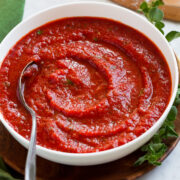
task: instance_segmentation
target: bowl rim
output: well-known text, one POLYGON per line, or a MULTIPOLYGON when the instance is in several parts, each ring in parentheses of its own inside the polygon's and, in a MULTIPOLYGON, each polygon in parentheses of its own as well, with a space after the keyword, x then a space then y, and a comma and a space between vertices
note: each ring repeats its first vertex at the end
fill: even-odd
MULTIPOLYGON (((174 89, 171 90, 171 96, 169 102, 160 118, 154 123, 154 125, 141 135, 133 140, 123 145, 110 149, 104 151, 88 153, 71 153, 53 150, 39 145, 36 145, 37 149, 37 154, 40 156, 55 162, 59 162, 60 161, 55 161, 51 159, 46 156, 41 154, 42 152, 56 155, 60 155, 71 158, 85 158, 83 157, 90 158, 96 156, 105 156, 116 152, 125 150, 135 144, 141 141, 147 136, 151 134, 154 130, 164 122, 165 118, 170 110, 175 98, 176 94, 176 90, 178 86, 179 75, 178 74, 178 68, 175 56, 173 51, 168 42, 165 40, 164 42, 167 46, 171 54, 172 58, 173 60, 174 58, 175 67, 174 72, 175 70, 175 80, 174 89)), ((103 6, 108 6, 111 8, 118 8, 124 11, 126 11, 132 14, 137 18, 141 19, 146 23, 150 24, 153 29, 158 33, 161 38, 165 39, 163 35, 149 22, 144 20, 146 19, 145 18, 134 12, 130 10, 120 6, 113 4, 105 2, 86 1, 84 2, 80 1, 82 2, 71 2, 59 4, 43 10, 39 11, 36 13, 27 18, 14 27, 4 39, 1 44, 0 46, 0 50, 6 40, 10 37, 8 36, 15 31, 15 29, 23 25, 25 22, 30 21, 36 17, 37 16, 47 12, 47 11, 52 10, 56 8, 61 8, 65 6, 78 5, 86 5, 91 4, 103 6)), ((8 122, 3 116, 2 112, 0 112, 2 116, 0 120, 13 137, 24 146, 27 148, 30 141, 26 139, 15 131, 8 122)), ((5 56, 0 63, 0 67, 6 56, 7 56, 8 52, 7 52, 5 56)), ((10 47, 12 48, 20 39, 19 39, 10 47)), ((71 163, 62 163, 65 164, 70 164, 75 165, 77 164, 71 163)), ((133 28, 137 30, 138 31, 136 28, 131 26, 133 28)), ((170 72, 171 76, 172 76, 171 70, 170 72)), ((60 19, 61 18, 57 18, 56 20, 60 19)), ((167 63, 169 67, 169 63, 167 62, 167 63)), ((156 44, 155 42, 151 40, 153 42, 156 44)), ((42 25, 38 26, 41 27, 42 25)), ((156 46, 159 48, 157 45, 156 46)), ((94 164, 93 162, 92 165, 94 164)), ((94 163, 97 164, 99 163, 94 163)))

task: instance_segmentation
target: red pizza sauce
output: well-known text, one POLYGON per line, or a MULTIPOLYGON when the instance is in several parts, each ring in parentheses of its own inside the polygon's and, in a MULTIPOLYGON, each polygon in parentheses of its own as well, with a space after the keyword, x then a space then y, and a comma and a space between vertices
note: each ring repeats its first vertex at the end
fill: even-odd
POLYGON ((44 147, 60 151, 80 153, 95 152, 106 150, 120 146, 136 138, 149 129, 160 117, 168 104, 171 93, 171 78, 169 69, 165 59, 159 50, 149 39, 139 32, 132 28, 115 21, 101 18, 78 17, 76 18, 68 18, 49 23, 31 32, 21 39, 9 52, 7 56, 4 60, 0 69, 0 108, 5 118, 11 127, 18 133, 27 139, 30 139, 31 123, 31 117, 22 105, 21 105, 17 95, 17 86, 19 75, 28 62, 32 61, 36 61, 25 73, 25 98, 29 106, 33 108, 37 116, 37 143, 44 147))

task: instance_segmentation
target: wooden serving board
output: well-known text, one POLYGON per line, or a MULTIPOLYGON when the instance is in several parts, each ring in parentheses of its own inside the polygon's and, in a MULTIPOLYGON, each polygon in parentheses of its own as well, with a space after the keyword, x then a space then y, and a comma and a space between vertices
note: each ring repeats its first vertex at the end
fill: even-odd
MULTIPOLYGON (((165 5, 160 8, 163 10, 166 20, 167 19, 175 21, 180 21, 180 0, 163 0, 165 5)), ((145 0, 111 0, 114 2, 126 7, 134 10, 138 10, 140 6, 140 4, 145 0)))
MULTIPOLYGON (((136 167, 133 166, 134 162, 143 154, 139 149, 133 153, 123 158, 113 162, 104 164, 103 165, 89 166, 79 167, 81 166, 70 166, 54 163, 39 157, 37 157, 37 179, 42 180, 85 180, 83 179, 90 180, 135 180, 136 178, 141 176, 155 167, 146 163, 140 166, 136 167)), ((9 133, 0 122, 0 155, 8 165, 21 174, 24 174, 24 168, 27 152, 27 150, 18 143, 9 133)), ((166 143, 168 146, 168 150, 160 160, 163 161, 176 146, 180 139, 180 105, 178 108, 178 115, 175 121, 175 125, 177 133, 179 134, 179 138, 175 139, 173 138, 168 140, 166 143)), ((179 69, 180 69, 180 62, 177 57, 179 69)), ((23 175, 21 177, 23 180, 23 175)))

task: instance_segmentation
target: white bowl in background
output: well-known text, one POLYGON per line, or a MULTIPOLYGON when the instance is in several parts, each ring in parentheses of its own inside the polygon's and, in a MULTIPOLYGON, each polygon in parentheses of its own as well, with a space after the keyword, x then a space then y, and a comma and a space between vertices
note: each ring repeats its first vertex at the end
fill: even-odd
MULTIPOLYGON (((176 59, 173 52, 168 43, 162 34, 150 23, 142 17, 136 13, 119 6, 113 5, 108 3, 90 2, 80 2, 78 3, 70 3, 56 6, 40 12, 25 20, 16 26, 6 37, 3 41, 0 47, 0 65, 8 53, 11 48, 25 35, 29 32, 38 27, 54 20, 66 17, 82 16, 99 17, 103 17, 112 19, 118 21, 131 27, 141 32, 151 39, 159 48, 165 57, 169 66, 172 79, 172 89, 171 98, 166 109, 162 115, 159 119, 150 129, 140 136, 134 140, 126 144, 113 149, 108 150, 100 152, 90 153, 69 153, 52 150, 45 148, 41 146, 37 145, 37 154, 42 157, 49 160, 59 163, 71 165, 93 165, 100 164, 112 161, 118 159, 127 155, 136 150, 150 139, 161 126, 165 119, 174 101, 178 84, 178 71, 176 59)), ((21 143, 24 147, 28 148, 29 141, 17 133, 8 123, 3 117, 2 113, 0 113, 0 118, 2 123, 17 141, 21 143)))

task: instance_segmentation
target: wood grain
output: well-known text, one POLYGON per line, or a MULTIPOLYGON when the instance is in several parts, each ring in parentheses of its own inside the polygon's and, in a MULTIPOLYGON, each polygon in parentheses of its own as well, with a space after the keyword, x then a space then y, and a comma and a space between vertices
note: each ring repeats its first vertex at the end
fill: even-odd
MULTIPOLYGON (((138 159, 138 157, 142 156, 142 151, 138 150, 133 153, 123 158, 113 162, 104 164, 103 165, 89 166, 82 167, 78 166, 70 166, 54 163, 39 157, 37 157, 37 179, 42 180, 85 180, 83 179, 90 180, 133 180, 151 170, 155 167, 146 163, 138 167, 133 166, 134 162, 138 159)), ((6 163, 17 171, 22 174, 24 173, 24 166, 27 153, 27 150, 18 143, 9 133, 0 122, 0 156, 4 159, 6 163)), ((180 138, 175 139, 171 138, 166 143, 168 146, 168 150, 160 160, 163 161, 175 147, 179 141, 180 138)), ((175 125, 177 133, 178 133, 180 137, 180 105, 178 108, 178 115, 175 121, 175 125)), ((180 62, 178 59, 178 65, 180 62)))
MULTIPOLYGON (((166 20, 167 19, 175 21, 180 21, 180 1, 178 0, 164 0, 164 4, 166 5, 162 6, 161 5, 161 9, 163 10, 166 20)), ((138 10, 140 6, 140 4, 145 0, 111 0, 114 2, 120 5, 124 6, 133 10, 138 10)))

